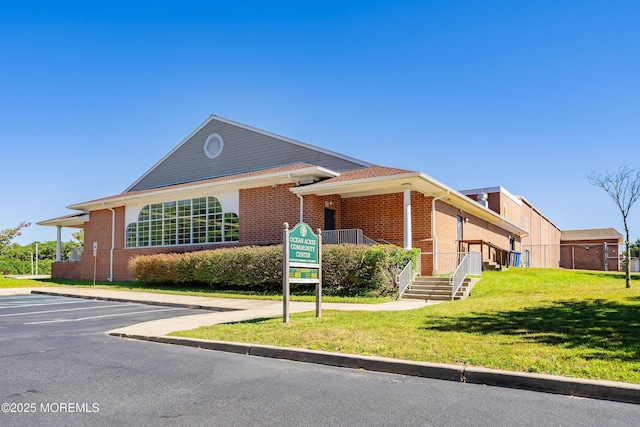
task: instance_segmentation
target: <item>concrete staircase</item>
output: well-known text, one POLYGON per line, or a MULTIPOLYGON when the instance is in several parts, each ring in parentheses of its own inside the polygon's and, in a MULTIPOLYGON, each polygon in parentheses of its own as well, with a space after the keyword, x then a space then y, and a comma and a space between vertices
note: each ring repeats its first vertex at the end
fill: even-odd
MULTIPOLYGON (((450 301, 452 289, 448 277, 433 277, 419 276, 403 294, 403 298, 442 301, 450 301)), ((453 299, 458 300, 467 298, 473 286, 479 279, 466 278, 461 287, 453 299)))

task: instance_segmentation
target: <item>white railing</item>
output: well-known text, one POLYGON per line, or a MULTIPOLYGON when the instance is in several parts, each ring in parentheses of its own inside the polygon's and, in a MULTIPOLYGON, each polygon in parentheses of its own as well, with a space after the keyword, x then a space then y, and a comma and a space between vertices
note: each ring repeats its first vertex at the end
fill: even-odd
POLYGON ((460 289, 464 281, 467 276, 482 276, 482 253, 473 251, 472 252, 466 253, 464 257, 453 273, 450 276, 450 281, 452 288, 452 298, 453 300, 460 289))
POLYGON ((413 270, 413 264, 411 260, 408 263, 398 275, 396 275, 395 280, 399 287, 399 291, 398 298, 400 298, 410 285, 413 281, 415 276, 413 270))
POLYGON ((322 235, 324 244, 362 244, 373 245, 378 243, 364 235, 362 229, 341 229, 339 230, 324 230, 322 235))
POLYGON ((431 272, 434 276, 441 275, 449 275, 453 273, 467 253, 465 252, 423 252, 421 256, 426 257, 423 261, 427 263, 427 265, 431 265, 431 272))
POLYGON ((421 275, 421 257, 419 252, 416 261, 416 265, 414 269, 413 261, 409 260, 408 264, 407 264, 399 274, 395 276, 395 280, 399 287, 399 292, 397 298, 400 298, 413 282, 417 276, 421 275))

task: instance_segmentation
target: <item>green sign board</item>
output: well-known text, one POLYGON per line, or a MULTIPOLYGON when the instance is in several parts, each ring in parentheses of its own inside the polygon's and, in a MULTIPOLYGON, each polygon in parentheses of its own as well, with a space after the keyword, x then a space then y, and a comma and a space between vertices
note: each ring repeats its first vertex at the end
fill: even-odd
POLYGON ((316 284, 316 317, 321 317, 322 275, 321 259, 322 261, 321 230, 316 235, 306 223, 299 223, 290 231, 288 223, 283 223, 283 323, 289 323, 289 305, 290 283, 306 284, 316 284))
POLYGON ((288 236, 289 262, 293 263, 314 264, 318 265, 318 253, 319 241, 318 237, 306 223, 299 223, 290 231, 288 236))

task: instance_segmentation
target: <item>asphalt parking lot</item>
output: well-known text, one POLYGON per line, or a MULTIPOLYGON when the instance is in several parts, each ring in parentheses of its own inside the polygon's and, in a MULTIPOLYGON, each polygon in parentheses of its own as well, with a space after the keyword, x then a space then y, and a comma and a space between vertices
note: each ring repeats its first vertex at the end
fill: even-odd
POLYGON ((78 323, 82 323, 84 328, 93 326, 103 332, 111 328, 163 318, 201 314, 201 310, 183 308, 158 306, 123 302, 110 302, 98 300, 79 298, 72 298, 44 295, 15 295, 0 298, 0 331, 8 325, 58 325, 78 323))
POLYGON ((106 334, 108 330, 160 318, 200 314, 202 310, 42 295, 0 296, 0 426, 52 425, 254 425, 365 426, 378 425, 433 425, 487 426, 506 425, 597 425, 620 426, 633 425, 640 414, 639 406, 635 405, 460 383, 263 358, 113 337, 106 334))

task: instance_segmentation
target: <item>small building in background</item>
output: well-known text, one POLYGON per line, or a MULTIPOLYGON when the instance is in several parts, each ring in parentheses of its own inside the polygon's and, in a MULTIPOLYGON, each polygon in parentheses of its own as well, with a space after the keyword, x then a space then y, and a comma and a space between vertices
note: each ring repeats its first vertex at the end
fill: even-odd
POLYGON ((561 249, 560 252, 560 267, 568 269, 579 269, 605 271, 620 271, 620 245, 623 244, 623 237, 618 231, 613 228, 595 228, 590 229, 562 230, 560 240, 561 249))

